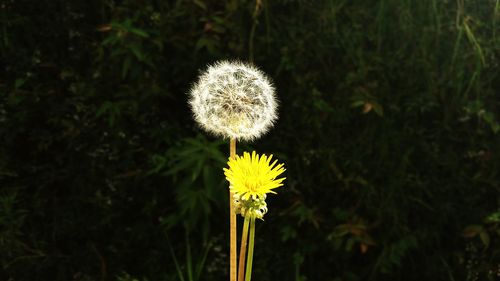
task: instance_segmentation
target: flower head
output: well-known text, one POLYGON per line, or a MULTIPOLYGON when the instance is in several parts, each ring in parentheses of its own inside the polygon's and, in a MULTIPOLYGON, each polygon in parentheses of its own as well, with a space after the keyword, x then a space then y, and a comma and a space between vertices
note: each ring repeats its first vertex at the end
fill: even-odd
POLYGON ((263 216, 268 212, 267 204, 265 201, 266 195, 260 198, 250 198, 247 200, 242 199, 240 195, 235 194, 233 195, 234 209, 235 213, 243 216, 244 217, 251 217, 261 219, 263 219, 263 216))
POLYGON ((242 157, 237 155, 236 157, 229 160, 228 163, 229 169, 225 168, 224 171, 226 178, 230 183, 230 188, 239 199, 246 200, 253 199, 255 200, 260 199, 265 200, 267 193, 275 193, 272 189, 282 186, 284 178, 276 178, 285 171, 284 164, 280 164, 276 165, 277 161, 276 159, 271 165, 272 154, 268 157, 265 155, 260 156, 254 151, 251 155, 245 151, 242 157))
POLYGON ((277 103, 274 88, 265 74, 253 66, 239 62, 222 61, 210 66, 200 76, 198 82, 194 84, 189 94, 189 103, 192 109, 195 120, 206 130, 221 137, 247 140, 251 140, 259 137, 270 129, 277 118, 277 103))

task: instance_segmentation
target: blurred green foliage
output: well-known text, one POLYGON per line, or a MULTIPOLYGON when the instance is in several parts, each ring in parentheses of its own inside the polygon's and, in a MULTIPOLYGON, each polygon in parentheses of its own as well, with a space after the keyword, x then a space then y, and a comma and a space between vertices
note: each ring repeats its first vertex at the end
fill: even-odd
POLYGON ((274 79, 281 103, 279 123, 264 139, 238 147, 274 154, 287 164, 287 182, 278 195, 270 197, 267 221, 258 223, 254 272, 255 280, 313 280, 336 281, 377 280, 497 280, 500 270, 500 101, 500 0, 272 0, 201 0, 183 1, 129 0, 47 1, 5 0, 0 3, 0 227, 0 280, 17 281, 109 280, 126 281, 165 280, 222 280, 227 277, 228 228, 227 191, 222 171, 228 150, 227 143, 204 134, 192 121, 185 94, 204 65, 222 59, 252 60, 274 79))

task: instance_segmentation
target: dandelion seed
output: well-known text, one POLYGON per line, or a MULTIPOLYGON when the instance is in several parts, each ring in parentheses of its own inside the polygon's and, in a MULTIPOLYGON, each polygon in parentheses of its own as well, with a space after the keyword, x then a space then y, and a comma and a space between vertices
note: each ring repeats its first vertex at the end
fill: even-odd
POLYGON ((195 119, 201 127, 215 135, 238 140, 252 140, 258 138, 269 130, 277 118, 277 102, 274 88, 265 74, 253 66, 239 62, 222 61, 210 66, 201 74, 198 81, 192 88, 189 94, 189 103, 192 109, 195 119))

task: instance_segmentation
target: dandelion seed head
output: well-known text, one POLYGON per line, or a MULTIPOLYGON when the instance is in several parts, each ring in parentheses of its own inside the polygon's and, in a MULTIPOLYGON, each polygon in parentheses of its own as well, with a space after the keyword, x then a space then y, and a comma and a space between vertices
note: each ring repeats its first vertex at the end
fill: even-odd
POLYGON ((264 73, 253 66, 241 62, 231 61, 222 61, 210 66, 203 72, 189 93, 189 103, 193 112, 195 120, 199 123, 201 127, 215 135, 240 140, 252 140, 258 138, 269 130, 277 118, 277 108, 278 104, 275 95, 275 90, 270 81, 264 73))

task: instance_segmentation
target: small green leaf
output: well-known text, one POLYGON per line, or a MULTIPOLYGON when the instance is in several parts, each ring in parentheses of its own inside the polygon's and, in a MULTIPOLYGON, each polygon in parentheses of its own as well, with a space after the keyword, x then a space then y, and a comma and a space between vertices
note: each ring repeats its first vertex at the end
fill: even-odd
POLYGON ((138 45, 134 44, 133 43, 130 47, 131 50, 135 57, 140 61, 144 61, 144 56, 142 52, 140 50, 138 45))
POLYGON ((384 115, 384 111, 382 106, 380 104, 376 103, 372 103, 373 109, 376 114, 382 117, 384 115))
POLYGON ((134 34, 144 38, 148 38, 149 36, 150 35, 143 30, 138 28, 131 28, 127 31, 129 31, 134 34))
POLYGON ((350 227, 344 224, 337 226, 331 234, 332 236, 337 237, 341 237, 347 235, 349 232, 350 227))
POLYGON ((489 234, 485 231, 482 231, 479 235, 480 238, 483 243, 483 244, 485 247, 486 250, 489 247, 490 243, 490 238, 489 234))
POLYGON ((201 0, 194 0, 193 2, 199 7, 204 10, 208 9, 207 8, 206 4, 201 0))
POLYGON ((18 89, 24 85, 26 81, 25 79, 19 78, 20 79, 16 79, 15 82, 15 89, 18 89))
POLYGON ((114 44, 119 40, 118 37, 117 37, 113 35, 114 36, 110 36, 106 38, 106 39, 102 41, 101 45, 106 46, 106 45, 110 45, 114 44))
POLYGON ((166 174, 169 175, 173 175, 180 171, 185 169, 193 165, 195 161, 194 162, 192 158, 188 158, 184 159, 179 162, 170 169, 168 170, 166 174))
POLYGON ((194 182, 199 176, 205 163, 205 161, 204 156, 203 158, 198 160, 195 167, 191 170, 193 171, 191 177, 191 181, 194 182))
POLYGON ((364 101, 360 100, 356 101, 355 101, 351 103, 351 107, 359 107, 364 105, 365 103, 364 101))

